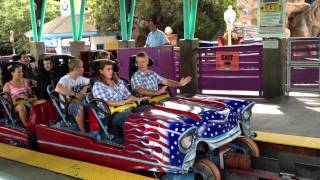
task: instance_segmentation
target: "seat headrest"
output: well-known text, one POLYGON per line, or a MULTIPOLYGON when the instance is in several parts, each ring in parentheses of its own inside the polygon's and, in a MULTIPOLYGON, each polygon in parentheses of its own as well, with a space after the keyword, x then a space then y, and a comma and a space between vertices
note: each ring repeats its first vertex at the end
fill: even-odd
MULTIPOLYGON (((136 67, 136 55, 132 55, 130 58, 130 63, 134 64, 136 67)), ((148 66, 152 66, 154 64, 154 60, 152 58, 148 57, 148 66)))
POLYGON ((109 61, 113 63, 113 72, 119 72, 119 68, 117 62, 112 60, 106 59, 99 59, 91 61, 90 62, 90 67, 92 68, 93 74, 96 74, 96 72, 100 63, 100 62, 105 61, 109 61))

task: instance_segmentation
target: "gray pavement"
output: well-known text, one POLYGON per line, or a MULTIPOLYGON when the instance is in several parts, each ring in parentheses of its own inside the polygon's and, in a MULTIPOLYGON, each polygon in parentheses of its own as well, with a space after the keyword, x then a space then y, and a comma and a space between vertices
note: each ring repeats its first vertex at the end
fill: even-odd
POLYGON ((17 162, 1 158, 0 159, 0 179, 3 180, 54 180, 58 180, 56 179, 63 180, 69 180, 74 179, 74 178, 55 173, 47 170, 42 169, 27 165, 17 162))
POLYGON ((286 96, 269 99, 255 98, 247 98, 245 99, 253 100, 256 104, 253 109, 252 122, 252 126, 254 130, 276 133, 293 135, 313 137, 320 138, 320 93, 310 93, 294 92, 286 96))

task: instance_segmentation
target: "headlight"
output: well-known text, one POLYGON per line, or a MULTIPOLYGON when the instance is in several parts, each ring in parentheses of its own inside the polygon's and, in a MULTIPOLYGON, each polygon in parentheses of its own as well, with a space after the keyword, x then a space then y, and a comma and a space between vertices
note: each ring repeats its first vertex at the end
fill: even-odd
POLYGON ((183 149, 189 149, 190 148, 192 144, 193 136, 191 135, 189 136, 183 137, 181 140, 180 144, 183 149))
POLYGON ((242 110, 241 115, 241 117, 243 121, 249 121, 251 117, 252 113, 252 109, 254 105, 254 103, 252 103, 248 105, 242 110))
POLYGON ((194 128, 191 128, 183 133, 179 139, 179 147, 180 151, 184 153, 188 151, 192 146, 194 138, 194 135, 196 131, 196 130, 195 126, 194 128))
POLYGON ((251 109, 249 109, 245 110, 242 114, 242 117, 244 121, 248 121, 250 119, 251 115, 251 109))

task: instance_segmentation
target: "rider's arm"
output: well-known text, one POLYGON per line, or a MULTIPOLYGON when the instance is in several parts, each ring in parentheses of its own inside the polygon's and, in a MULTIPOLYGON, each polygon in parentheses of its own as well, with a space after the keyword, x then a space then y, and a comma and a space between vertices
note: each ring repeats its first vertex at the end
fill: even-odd
POLYGON ((29 95, 33 95, 33 92, 30 87, 30 81, 26 79, 24 80, 24 84, 27 89, 29 95))
POLYGON ((84 86, 80 92, 83 94, 86 94, 88 90, 90 87, 89 83, 88 85, 84 86))
POLYGON ((3 88, 3 92, 6 92, 10 94, 10 90, 8 82, 7 84, 6 82, 3 88))
POLYGON ((80 76, 82 77, 80 77, 82 81, 82 85, 83 83, 84 85, 81 90, 80 93, 83 93, 81 94, 85 95, 90 87, 90 79, 89 79, 85 77, 80 76))
POLYGON ((74 96, 75 98, 76 94, 74 91, 73 91, 66 88, 61 84, 58 83, 55 89, 56 92, 62 94, 66 96, 74 96))
POLYGON ((127 100, 123 101, 111 101, 109 100, 105 102, 109 105, 107 106, 121 106, 127 104, 127 100))
POLYGON ((142 87, 139 87, 134 90, 137 91, 139 94, 147 96, 155 96, 160 94, 161 93, 157 90, 158 91, 152 90, 148 90, 142 87))
POLYGON ((162 84, 163 84, 170 87, 177 87, 181 86, 180 83, 180 82, 168 79, 164 79, 162 82, 162 84))

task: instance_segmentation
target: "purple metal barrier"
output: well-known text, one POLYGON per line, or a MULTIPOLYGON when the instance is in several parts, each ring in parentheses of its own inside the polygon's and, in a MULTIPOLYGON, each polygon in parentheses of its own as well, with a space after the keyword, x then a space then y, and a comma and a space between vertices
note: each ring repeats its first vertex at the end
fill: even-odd
POLYGON ((288 74, 290 82, 290 87, 293 88, 319 88, 320 71, 319 66, 320 62, 319 58, 320 46, 320 38, 291 38, 288 44, 289 48, 289 53, 288 55, 290 59, 288 59, 290 68, 290 73, 288 74))
MULTIPOLYGON (((223 47, 201 48, 197 49, 198 57, 198 72, 199 90, 237 90, 254 91, 258 91, 260 96, 262 93, 262 45, 256 44, 254 45, 246 45, 227 47, 223 47), (240 70, 238 71, 222 71, 216 70, 216 51, 231 51, 240 52, 239 62, 240 70)), ((179 77, 179 50, 175 48, 175 67, 176 77, 179 77)))
POLYGON ((261 79, 262 71, 262 45, 251 45, 249 46, 220 47, 215 48, 205 49, 198 49, 199 71, 199 89, 201 90, 205 89, 220 90, 236 90, 259 91, 260 95, 262 91, 262 77, 261 79), (238 71, 222 71, 216 70, 216 61, 215 52, 217 51, 229 51, 240 52, 239 62, 240 70, 238 71))
POLYGON ((179 71, 180 67, 180 47, 174 47, 174 65, 175 79, 178 80, 180 79, 180 75, 179 71))

